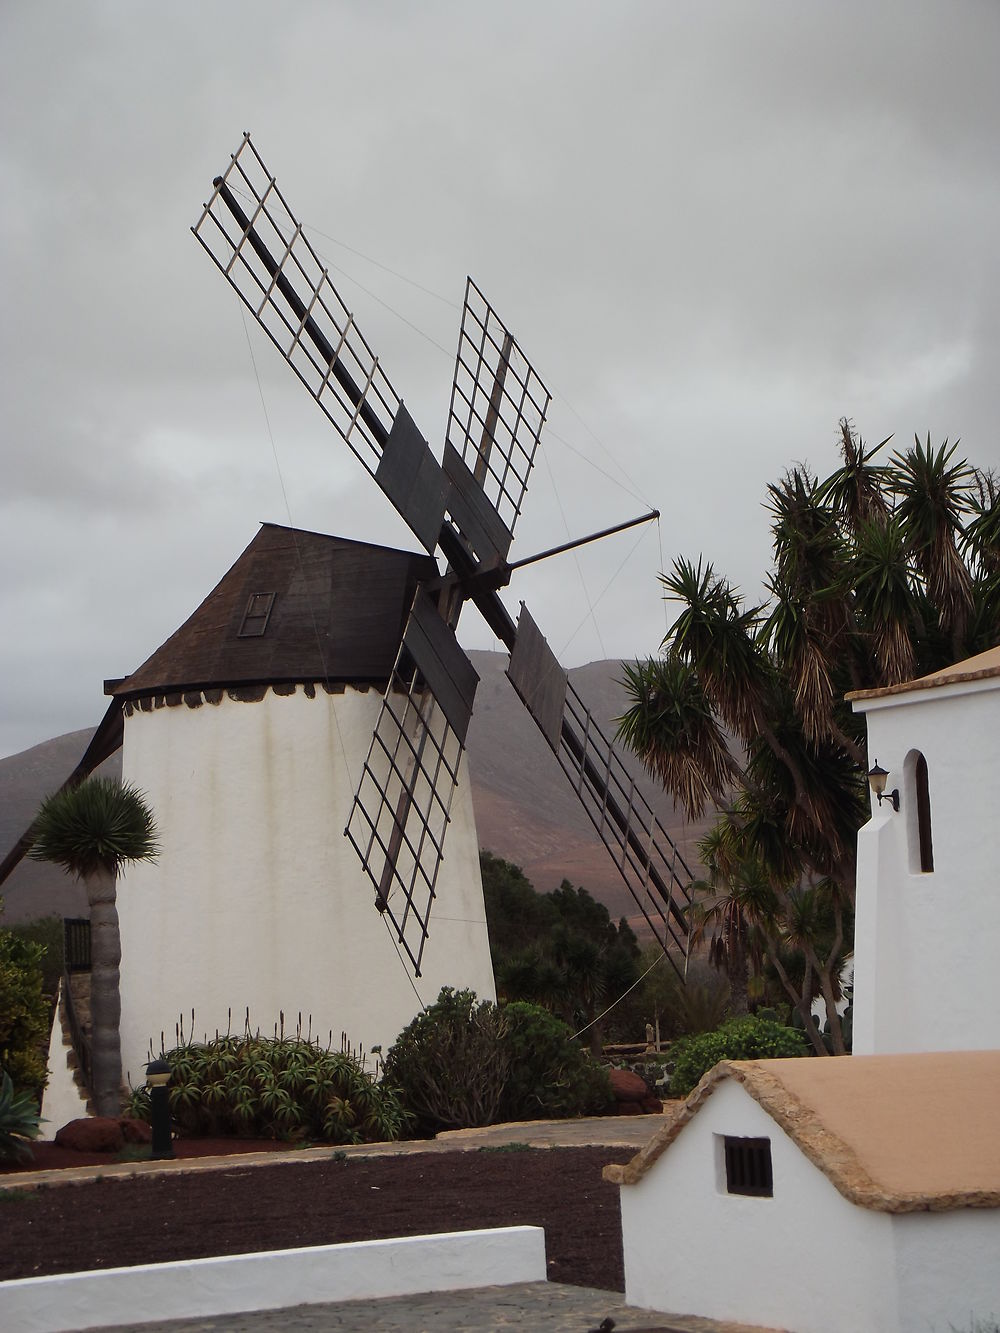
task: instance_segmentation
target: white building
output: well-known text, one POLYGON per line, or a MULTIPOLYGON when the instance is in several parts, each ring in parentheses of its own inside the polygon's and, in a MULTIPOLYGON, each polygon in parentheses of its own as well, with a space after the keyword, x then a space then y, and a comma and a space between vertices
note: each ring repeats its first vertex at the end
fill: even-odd
POLYGON ((995 1002, 1000 941, 1000 872, 992 825, 1000 816, 1000 647, 931 675, 916 681, 848 696, 867 719, 869 756, 888 772, 887 792, 898 791, 899 810, 885 797, 858 835, 855 967, 854 1052, 859 1053, 1000 1048, 995 1002))
POLYGON ((285 1029, 293 1032, 299 1016, 321 1039, 387 1047, 424 1003, 433 1001, 442 985, 473 988, 482 999, 495 996, 469 784, 463 778, 456 792, 419 979, 404 961, 344 830, 417 580, 435 572, 431 558, 265 524, 242 556, 186 623, 131 676, 108 687, 124 704, 123 776, 146 793, 161 832, 162 851, 157 863, 132 866, 119 882, 123 1069, 139 1082, 150 1050, 172 1045, 179 1016, 189 1037, 244 1027, 245 1014, 267 1034, 284 1014, 285 1029))
POLYGON ((991 824, 1000 810, 1000 648, 923 679, 851 696, 868 719, 870 757, 888 772, 887 792, 858 838, 853 1057, 721 1063, 702 1080, 676 1118, 627 1166, 606 1168, 606 1177, 620 1183, 627 1300, 633 1304, 810 1333, 970 1333, 1000 1318, 1000 1049, 993 1001, 1000 948, 1000 896, 991 824))
POLYGON ((808 1333, 974 1333, 974 1322, 1000 1314, 1000 1051, 723 1063, 704 1078, 678 1115, 630 1164, 605 1168, 605 1177, 620 1182, 626 1294, 629 1304, 808 1333))

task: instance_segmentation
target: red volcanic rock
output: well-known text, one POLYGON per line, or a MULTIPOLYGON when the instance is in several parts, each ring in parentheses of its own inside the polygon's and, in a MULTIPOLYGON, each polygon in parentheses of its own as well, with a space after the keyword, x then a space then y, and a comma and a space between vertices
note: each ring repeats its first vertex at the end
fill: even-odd
POLYGON ((609 1073, 613 1096, 617 1102, 626 1103, 640 1103, 651 1096, 651 1092, 645 1081, 638 1075, 627 1070, 611 1069, 609 1073))
POLYGON ((124 1145, 125 1140, 122 1128, 118 1119, 106 1117, 88 1117, 74 1120, 60 1128, 55 1137, 55 1142, 60 1146, 81 1152, 91 1153, 120 1151, 124 1145))
POLYGON ((125 1142, 129 1144, 150 1144, 152 1140, 152 1129, 150 1125, 139 1119, 128 1117, 123 1117, 118 1121, 125 1142))

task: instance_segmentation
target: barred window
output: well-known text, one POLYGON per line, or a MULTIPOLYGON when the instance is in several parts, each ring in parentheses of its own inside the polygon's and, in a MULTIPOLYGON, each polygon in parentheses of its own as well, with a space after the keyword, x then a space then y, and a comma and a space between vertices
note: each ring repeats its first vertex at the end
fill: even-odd
POLYGON ((726 1136, 724 1142, 727 1192, 733 1194, 771 1197, 773 1193, 771 1146, 769 1138, 726 1136))

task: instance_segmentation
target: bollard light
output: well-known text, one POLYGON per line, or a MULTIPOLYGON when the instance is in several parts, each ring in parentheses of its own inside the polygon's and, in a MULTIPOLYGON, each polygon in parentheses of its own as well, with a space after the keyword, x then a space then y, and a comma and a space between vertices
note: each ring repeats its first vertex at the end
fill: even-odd
POLYGON ((172 1073, 171 1067, 164 1059, 157 1059, 147 1064, 146 1081, 150 1093, 152 1138, 151 1147, 151 1159, 171 1159, 175 1156, 172 1144, 168 1087, 172 1073))

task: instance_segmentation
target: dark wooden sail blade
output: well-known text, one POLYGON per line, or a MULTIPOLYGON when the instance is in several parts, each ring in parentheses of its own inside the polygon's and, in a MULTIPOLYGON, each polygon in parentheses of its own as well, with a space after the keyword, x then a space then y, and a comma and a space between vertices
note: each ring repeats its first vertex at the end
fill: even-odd
POLYGON ((346 830, 375 889, 376 908, 386 916, 419 977, 430 917, 478 676, 427 593, 418 589, 390 684, 385 695, 346 830))
MULTIPOLYGON (((116 698, 110 703, 102 720, 96 729, 80 761, 58 790, 72 788, 80 784, 106 759, 121 747, 123 738, 122 700, 116 698)), ((0 862, 0 886, 4 883, 30 849, 33 840, 30 826, 0 862)))
POLYGON ((454 488, 454 504, 448 507, 458 527, 469 537, 479 559, 505 558, 522 503, 551 396, 505 325, 470 277, 467 286, 449 411, 444 469, 454 488), (481 550, 463 510, 474 503, 470 481, 480 488, 494 519, 485 535, 490 543, 481 550))
POLYGON ((618 752, 592 717, 522 603, 517 634, 507 675, 574 787, 593 826, 611 854, 624 881, 654 935, 679 973, 676 952, 687 958, 692 874, 681 852, 626 769, 618 752))
POLYGON ((363 465, 374 476, 400 406, 399 398, 328 275, 327 269, 305 235, 247 134, 225 173, 214 182, 215 190, 192 231, 363 465))

